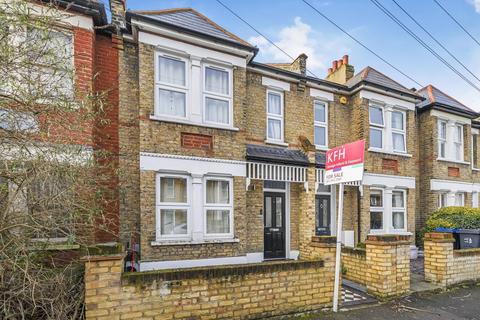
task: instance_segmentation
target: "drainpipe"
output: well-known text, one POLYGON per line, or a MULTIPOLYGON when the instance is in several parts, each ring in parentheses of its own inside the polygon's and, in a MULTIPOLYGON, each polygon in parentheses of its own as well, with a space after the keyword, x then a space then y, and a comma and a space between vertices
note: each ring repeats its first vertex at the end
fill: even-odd
POLYGON ((360 209, 361 201, 361 193, 359 187, 357 190, 357 238, 357 244, 360 243, 361 235, 361 207, 360 209))

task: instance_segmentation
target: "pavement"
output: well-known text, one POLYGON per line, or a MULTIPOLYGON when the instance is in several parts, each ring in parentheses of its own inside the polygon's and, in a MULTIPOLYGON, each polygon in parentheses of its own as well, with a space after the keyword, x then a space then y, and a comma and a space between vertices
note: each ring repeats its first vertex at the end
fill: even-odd
POLYGON ((290 320, 314 320, 318 319, 343 320, 375 320, 379 319, 400 320, 408 319, 425 320, 463 320, 467 319, 471 320, 476 319, 480 320, 480 283, 476 284, 462 285, 439 293, 433 292, 419 292, 400 299, 381 304, 365 306, 360 307, 356 309, 336 313, 330 312, 322 312, 314 314, 310 314, 300 315, 288 318, 290 320))

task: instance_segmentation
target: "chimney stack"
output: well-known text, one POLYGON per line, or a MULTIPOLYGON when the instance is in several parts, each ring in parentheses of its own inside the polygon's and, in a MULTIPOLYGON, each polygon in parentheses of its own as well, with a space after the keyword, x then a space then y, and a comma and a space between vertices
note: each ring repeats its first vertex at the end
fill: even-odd
POLYGON ((354 73, 354 67, 349 64, 349 55, 344 55, 341 59, 332 61, 332 68, 328 68, 328 74, 326 78, 327 80, 341 84, 345 84, 349 79, 353 77, 354 73))
POLYGON ((126 0, 109 0, 110 9, 111 13, 111 20, 112 25, 114 25, 117 32, 117 34, 119 34, 121 30, 126 29, 126 20, 125 16, 126 10, 126 0))

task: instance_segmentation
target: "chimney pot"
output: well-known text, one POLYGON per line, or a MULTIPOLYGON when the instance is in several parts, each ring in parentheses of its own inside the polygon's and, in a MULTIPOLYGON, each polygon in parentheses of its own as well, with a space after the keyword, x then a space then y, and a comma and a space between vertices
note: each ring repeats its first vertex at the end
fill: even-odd
POLYGON ((349 62, 349 56, 348 55, 344 55, 343 58, 343 64, 347 65, 349 62))
POLYGON ((337 61, 337 64, 338 68, 342 66, 343 62, 344 61, 340 59, 340 60, 337 61))
POLYGON ((337 62, 335 59, 332 63, 332 68, 334 72, 337 68, 337 62))
POLYGON ((333 69, 331 68, 328 69, 328 74, 330 75, 333 71, 333 69))

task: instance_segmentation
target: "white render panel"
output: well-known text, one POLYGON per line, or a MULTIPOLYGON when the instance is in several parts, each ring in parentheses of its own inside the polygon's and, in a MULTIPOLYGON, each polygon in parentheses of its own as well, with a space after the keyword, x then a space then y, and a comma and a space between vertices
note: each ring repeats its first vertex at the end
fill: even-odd
POLYGON ((480 184, 449 180, 431 179, 431 190, 434 191, 440 191, 461 192, 478 192, 480 189, 480 184))
POLYGON ((285 91, 290 91, 290 83, 288 82, 283 81, 267 77, 263 76, 262 77, 262 85, 266 86, 270 88, 285 91))
POLYGON ((381 94, 365 90, 361 90, 360 93, 360 97, 374 101, 376 101, 395 107, 399 107, 405 109, 414 111, 415 109, 415 103, 411 102, 381 94))
POLYGON ((463 117, 453 114, 448 113, 433 109, 430 114, 432 115, 430 116, 434 116, 444 120, 451 121, 464 124, 470 124, 471 126, 471 119, 467 117, 463 117))
POLYGON ((369 186, 378 186, 390 188, 404 188, 415 189, 415 177, 403 176, 399 176, 378 174, 364 173, 362 184, 369 186))
POLYGON ((334 95, 332 92, 328 92, 323 90, 321 90, 314 88, 310 88, 310 96, 321 99, 322 100, 333 101, 334 99, 334 95))
POLYGON ((204 175, 213 174, 220 174, 244 177, 246 176, 246 163, 243 161, 228 160, 212 158, 193 157, 185 156, 140 152, 140 169, 143 170, 159 171, 182 172, 186 172, 192 174, 204 175))
POLYGON ((138 37, 139 41, 151 45, 158 46, 159 50, 170 50, 186 56, 193 56, 210 61, 210 62, 214 61, 218 63, 230 64, 235 66, 246 67, 246 58, 240 57, 191 44, 152 34, 140 31, 138 37))

